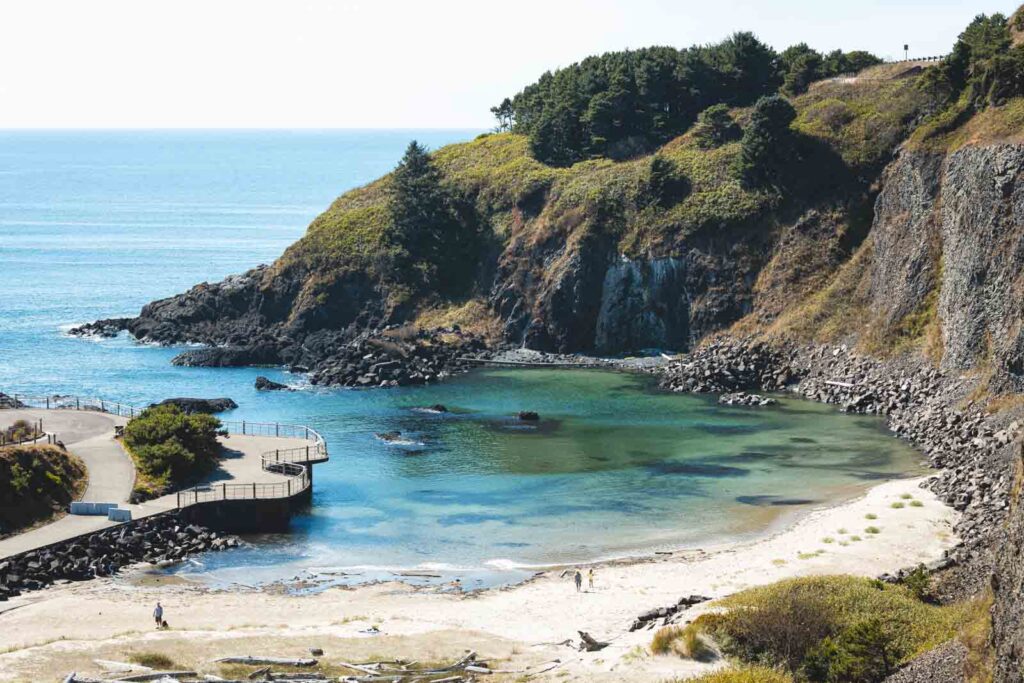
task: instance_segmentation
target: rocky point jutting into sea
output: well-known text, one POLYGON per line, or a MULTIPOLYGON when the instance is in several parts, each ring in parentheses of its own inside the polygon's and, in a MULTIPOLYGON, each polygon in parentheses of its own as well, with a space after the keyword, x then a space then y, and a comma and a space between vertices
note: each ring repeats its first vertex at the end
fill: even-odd
MULTIPOLYGON (((666 390, 698 393, 789 392, 851 412, 885 416, 893 433, 915 445, 937 473, 925 485, 961 514, 955 528, 959 542, 931 567, 930 598, 946 604, 992 592, 990 649, 996 683, 1024 681, 1024 515, 1020 508, 1024 374, 1024 222, 1024 150, 1019 123, 1024 100, 972 46, 967 32, 957 48, 993 79, 962 84, 947 73, 960 62, 880 64, 846 76, 731 108, 729 126, 745 129, 743 140, 723 129, 714 145, 707 142, 706 120, 671 137, 620 140, 617 147, 596 133, 586 149, 547 149, 525 115, 519 128, 425 153, 413 145, 395 173, 343 195, 274 263, 149 304, 134 318, 107 319, 80 327, 73 334, 115 335, 125 329, 136 339, 167 344, 204 343, 176 357, 175 364, 203 366, 280 365, 308 374, 313 384, 382 388, 435 382, 509 347, 556 353, 627 354, 653 348, 686 352, 657 371, 666 390), (438 237, 454 254, 403 230, 413 211, 402 204, 407 176, 422 167, 443 200, 429 205, 438 237), (751 136, 766 129, 774 136, 764 148, 786 152, 750 174, 751 136)), ((1021 21, 1004 21, 1002 51, 1018 56, 1021 21)), ((758 406, 765 400, 741 394, 725 402, 758 406)), ((922 657, 915 674, 928 681, 930 663, 922 657)), ((523 112, 546 105, 522 95, 523 112)), ((912 566, 888 580, 906 579, 912 566)))

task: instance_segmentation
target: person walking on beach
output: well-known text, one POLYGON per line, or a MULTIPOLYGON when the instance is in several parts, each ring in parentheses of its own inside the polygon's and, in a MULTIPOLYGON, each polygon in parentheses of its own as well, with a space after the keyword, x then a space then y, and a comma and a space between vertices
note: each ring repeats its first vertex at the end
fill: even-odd
POLYGON ((156 606, 153 612, 153 617, 154 617, 157 628, 161 628, 163 624, 163 608, 159 601, 156 606))
POLYGON ((588 590, 594 590, 594 570, 592 567, 588 569, 588 590))
POLYGON ((576 569, 574 575, 574 580, 577 593, 581 591, 582 581, 582 574, 579 569, 576 569))

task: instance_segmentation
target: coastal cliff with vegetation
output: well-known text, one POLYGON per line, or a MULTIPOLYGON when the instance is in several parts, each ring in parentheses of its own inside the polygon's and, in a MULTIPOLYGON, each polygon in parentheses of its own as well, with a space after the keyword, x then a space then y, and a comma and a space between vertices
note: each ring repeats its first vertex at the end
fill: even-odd
MULTIPOLYGON (((1019 442, 1024 380, 1024 184, 1024 22, 1022 13, 975 18, 942 61, 883 64, 863 52, 819 54, 802 45, 778 53, 745 33, 708 47, 611 53, 550 73, 494 108, 499 130, 430 152, 412 143, 394 173, 340 196, 275 263, 150 304, 136 318, 104 320, 81 328, 81 333, 112 334, 125 329, 139 339, 168 343, 199 342, 211 348, 183 353, 181 363, 216 365, 279 364, 310 371, 315 382, 369 386, 434 380, 463 353, 506 344, 553 352, 627 353, 655 347, 693 353, 685 362, 665 370, 665 386, 682 392, 789 388, 850 411, 886 415, 897 433, 915 442, 944 474, 931 487, 964 516, 957 530, 965 543, 934 571, 924 597, 946 605, 942 623, 858 678, 837 674, 851 648, 888 647, 883 626, 839 619, 789 662, 736 636, 729 618, 708 619, 707 634, 729 642, 753 664, 781 663, 796 680, 883 680, 898 665, 957 640, 955 664, 943 655, 902 680, 941 680, 941 666, 952 666, 968 680, 1023 681, 1024 516, 1018 503, 1024 468, 1019 442), (394 369, 415 359, 415 375, 394 369)), ((907 575, 893 577, 901 606, 912 597, 907 575)), ((858 583, 851 592, 883 590, 858 583)), ((933 613, 914 602, 907 610, 933 613)))

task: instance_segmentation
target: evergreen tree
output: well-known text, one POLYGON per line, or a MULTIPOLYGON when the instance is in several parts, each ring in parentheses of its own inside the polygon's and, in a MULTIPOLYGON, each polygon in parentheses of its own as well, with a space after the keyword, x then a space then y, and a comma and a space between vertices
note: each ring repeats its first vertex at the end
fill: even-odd
POLYGON ((409 284, 440 292, 447 291, 463 271, 465 264, 456 262, 466 245, 459 243, 462 231, 453 210, 451 200, 441 183, 441 176, 424 147, 414 140, 408 146, 401 160, 392 175, 391 194, 389 203, 390 221, 389 239, 400 249, 396 265, 398 278, 409 284))
POLYGON ((514 111, 511 99, 506 96, 500 104, 490 109, 491 112, 495 117, 497 121, 496 132, 505 132, 512 129, 514 117, 514 111))
POLYGON ((724 104, 717 104, 706 109, 700 113, 694 131, 694 135, 700 147, 707 149, 717 147, 738 137, 739 129, 730 115, 728 106, 724 104))
POLYGON ((775 95, 768 97, 762 97, 755 105, 748 125, 741 140, 741 151, 734 169, 745 184, 752 187, 780 187, 785 184, 786 174, 795 158, 795 139, 789 127, 796 115, 793 106, 782 96, 775 95))
MULTIPOLYGON (((822 78, 825 72, 822 58, 818 53, 811 51, 796 58, 792 64, 784 79, 783 86, 783 91, 792 96, 801 94, 807 90, 811 83, 822 78)), ((840 61, 833 58, 832 64, 838 68, 840 61)))

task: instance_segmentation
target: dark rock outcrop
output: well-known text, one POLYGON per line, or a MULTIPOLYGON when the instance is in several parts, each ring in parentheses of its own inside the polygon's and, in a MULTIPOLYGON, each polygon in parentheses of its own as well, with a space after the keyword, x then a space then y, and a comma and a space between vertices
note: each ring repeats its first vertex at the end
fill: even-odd
POLYGON ((290 387, 284 384, 273 381, 264 376, 258 376, 253 384, 257 390, 268 391, 291 391, 290 387))
POLYGON ((153 405, 165 405, 169 404, 179 406, 186 414, 201 413, 213 414, 233 409, 238 407, 237 403, 229 398, 217 398, 213 399, 193 398, 170 398, 153 405))

